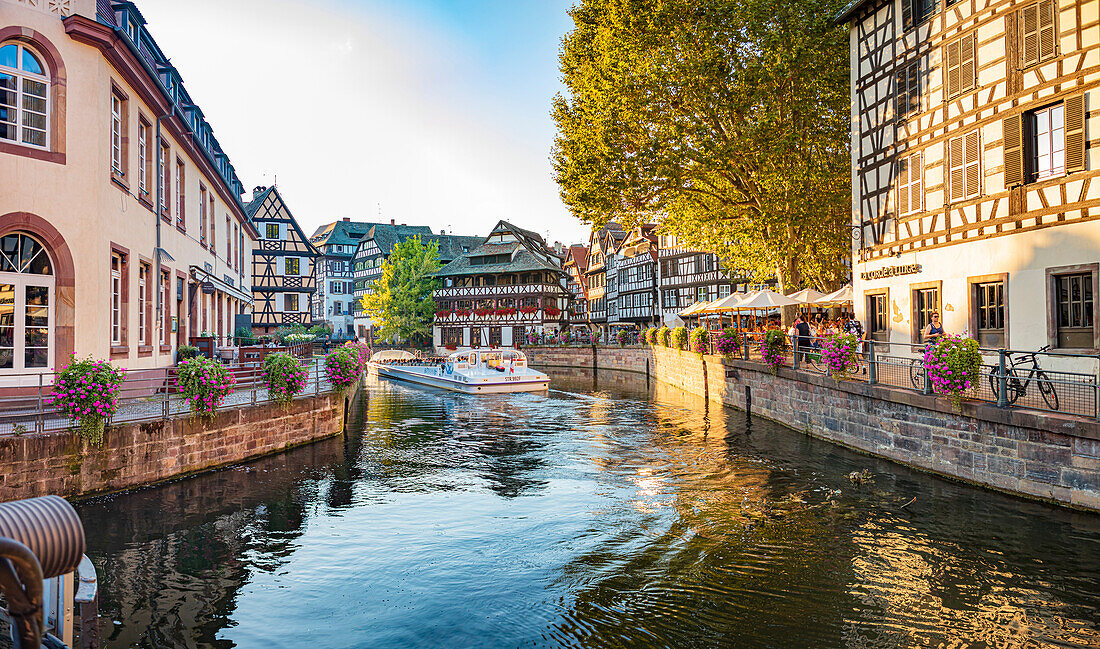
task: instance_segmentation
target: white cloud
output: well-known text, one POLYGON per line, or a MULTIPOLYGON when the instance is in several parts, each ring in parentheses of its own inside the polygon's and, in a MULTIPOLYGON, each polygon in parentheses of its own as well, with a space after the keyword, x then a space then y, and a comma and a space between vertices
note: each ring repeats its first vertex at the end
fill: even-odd
MULTIPOLYGON (((563 241, 581 240, 585 231, 560 202, 550 169, 548 130, 531 131, 532 114, 516 114, 516 103, 507 101, 507 88, 493 87, 490 75, 473 64, 474 57, 447 34, 376 12, 276 0, 188 0, 147 0, 140 5, 152 33, 179 70, 192 97, 199 103, 247 187, 275 181, 307 234, 320 224, 348 216, 355 220, 377 220, 379 203, 383 218, 466 234, 484 234, 500 217, 563 241)), ((536 118, 547 121, 548 104, 536 118)))

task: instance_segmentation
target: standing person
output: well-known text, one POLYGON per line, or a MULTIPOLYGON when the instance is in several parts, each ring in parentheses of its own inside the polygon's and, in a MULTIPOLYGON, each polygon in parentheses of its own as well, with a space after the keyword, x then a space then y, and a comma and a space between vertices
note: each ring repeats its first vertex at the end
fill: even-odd
POLYGON ((846 312, 842 315, 843 322, 841 331, 845 334, 853 335, 858 341, 857 353, 864 356, 864 363, 862 369, 862 373, 866 373, 868 359, 865 351, 865 347, 866 334, 861 322, 855 319, 846 312))
POLYGON ((807 359, 811 351, 812 336, 812 332, 809 324, 803 319, 803 315, 799 314, 796 318, 795 322, 789 334, 795 347, 796 355, 801 360, 807 359))
POLYGON ((929 344, 933 344, 945 335, 945 331, 941 325, 939 312, 932 312, 929 324, 925 326, 922 332, 922 339, 929 344))

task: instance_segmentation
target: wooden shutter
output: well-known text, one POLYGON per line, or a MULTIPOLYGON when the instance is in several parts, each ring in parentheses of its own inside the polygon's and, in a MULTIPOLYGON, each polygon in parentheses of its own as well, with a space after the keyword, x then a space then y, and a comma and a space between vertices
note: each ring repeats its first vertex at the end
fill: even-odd
POLYGON ((917 212, 921 210, 923 205, 923 177, 922 154, 918 153, 911 156, 909 166, 910 190, 910 203, 909 207, 912 212, 917 212))
POLYGON ((957 137, 949 140, 948 164, 949 164, 949 196, 951 201, 958 201, 966 198, 965 187, 965 172, 964 137, 957 137))
POLYGON ((1037 63, 1040 59, 1039 48, 1039 23, 1038 19, 1039 5, 1031 5, 1020 10, 1019 22, 1020 26, 1020 54, 1021 66, 1026 68, 1037 63))
POLYGON ((952 97, 960 93, 959 65, 960 61, 959 50, 960 43, 957 41, 947 45, 945 58, 946 62, 946 77, 945 81, 947 90, 947 96, 952 97))
POLYGON ((904 157, 899 160, 898 181, 899 188, 898 195, 898 214, 903 215, 909 213, 909 157, 904 157))
POLYGON ((965 136, 964 151, 965 194, 967 198, 975 197, 980 194, 981 182, 981 153, 979 131, 975 131, 965 136))
POLYGON ((1004 118, 1002 123, 1003 129, 1003 138, 1004 176, 1005 186, 1010 187, 1024 183, 1023 126, 1022 115, 1018 114, 1004 118))
POLYGON ((1057 45, 1055 19, 1055 0, 1044 0, 1037 5, 1038 51, 1039 60, 1045 60, 1056 56, 1057 45))
POLYGON ((967 36, 960 39, 959 46, 959 92, 970 90, 976 88, 976 74, 977 70, 976 59, 976 33, 972 33, 967 36))
POLYGON ((1081 94, 1067 97, 1064 102, 1065 112, 1065 166, 1067 174, 1085 170, 1085 96, 1081 94))
POLYGON ((913 25, 913 19, 912 4, 913 0, 901 0, 902 9, 903 25, 904 30, 910 29, 913 25))

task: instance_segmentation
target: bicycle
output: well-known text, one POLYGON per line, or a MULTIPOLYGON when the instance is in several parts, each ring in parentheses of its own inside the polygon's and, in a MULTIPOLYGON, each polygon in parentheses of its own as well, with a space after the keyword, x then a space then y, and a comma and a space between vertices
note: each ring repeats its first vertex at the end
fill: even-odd
POLYGON ((911 360, 909 372, 911 382, 914 388, 919 391, 923 391, 924 387, 925 372, 924 363, 924 354, 932 344, 926 344, 920 355, 911 360))
MULTIPOLYGON (((1059 410, 1059 400, 1053 382, 1045 372, 1038 367, 1037 354, 1049 350, 1048 344, 1035 352, 1019 355, 1021 356, 1013 361, 1011 352, 1005 352, 1006 358, 1006 368, 1005 372, 1007 388, 1006 400, 1009 404, 1013 404, 1022 397, 1026 396, 1030 385, 1034 380, 1045 403, 1053 410, 1059 410), (1021 379, 1023 369, 1027 371, 1027 378, 1021 379)), ((999 367, 993 366, 989 378, 989 385, 995 398, 999 397, 1000 382, 999 367)))

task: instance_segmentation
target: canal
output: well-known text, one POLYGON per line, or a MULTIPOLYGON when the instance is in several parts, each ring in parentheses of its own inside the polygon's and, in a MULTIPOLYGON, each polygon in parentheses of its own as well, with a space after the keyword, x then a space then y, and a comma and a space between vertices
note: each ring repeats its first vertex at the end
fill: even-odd
POLYGON ((949 482, 837 447, 629 374, 557 372, 549 394, 468 396, 373 382, 349 434, 261 460, 161 486, 82 502, 78 507, 89 535, 89 554, 99 570, 105 646, 121 647, 448 647, 1100 647, 1100 516, 1077 513, 949 482), (862 484, 848 475, 865 470, 873 476, 862 484))

